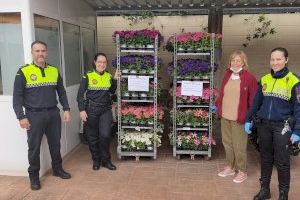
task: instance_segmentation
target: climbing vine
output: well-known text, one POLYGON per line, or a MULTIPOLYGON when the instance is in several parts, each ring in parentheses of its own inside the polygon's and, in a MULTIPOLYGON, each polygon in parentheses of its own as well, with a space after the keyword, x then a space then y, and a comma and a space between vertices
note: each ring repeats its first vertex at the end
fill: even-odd
POLYGON ((142 12, 135 14, 137 15, 133 15, 127 16, 125 15, 122 17, 128 20, 129 20, 129 25, 132 26, 137 24, 140 23, 147 21, 148 21, 148 25, 151 26, 153 24, 152 20, 155 16, 154 12, 150 11, 142 11, 142 12))
POLYGON ((265 15, 261 15, 256 19, 250 18, 245 18, 244 21, 249 24, 254 28, 250 30, 248 35, 246 37, 246 42, 241 45, 244 47, 248 47, 252 39, 259 39, 264 38, 269 35, 273 35, 277 32, 276 31, 274 27, 272 27, 272 21, 268 19, 265 15))

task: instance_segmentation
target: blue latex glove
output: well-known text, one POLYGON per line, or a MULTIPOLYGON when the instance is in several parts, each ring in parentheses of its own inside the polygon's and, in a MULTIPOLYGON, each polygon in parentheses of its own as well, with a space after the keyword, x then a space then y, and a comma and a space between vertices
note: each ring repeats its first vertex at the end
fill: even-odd
POLYGON ((214 105, 210 107, 212 113, 216 113, 217 111, 217 107, 214 105))
POLYGON ((252 129, 251 131, 253 125, 252 124, 251 122, 246 122, 244 125, 244 129, 247 134, 251 134, 252 133, 252 129))
POLYGON ((295 130, 292 134, 290 139, 293 145, 295 142, 299 142, 300 140, 300 136, 297 134, 296 134, 295 130))

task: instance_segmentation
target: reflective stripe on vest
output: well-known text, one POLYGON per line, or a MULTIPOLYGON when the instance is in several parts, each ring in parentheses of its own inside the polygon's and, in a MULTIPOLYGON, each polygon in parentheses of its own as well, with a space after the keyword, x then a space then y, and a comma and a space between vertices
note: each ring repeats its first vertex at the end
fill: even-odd
POLYGON ((43 78, 42 74, 41 69, 38 67, 32 64, 29 64, 20 69, 23 73, 25 77, 26 81, 26 88, 40 87, 43 86, 53 86, 57 85, 58 76, 59 74, 57 68, 53 67, 54 66, 47 65, 44 69, 45 76, 43 78))
POLYGON ((88 89, 91 90, 109 90, 109 89, 111 86, 111 74, 107 73, 109 72, 104 72, 104 74, 102 75, 94 71, 92 72, 87 73, 88 81, 88 89))
POLYGON ((293 86, 299 82, 299 80, 293 73, 289 72, 285 77, 276 79, 271 76, 273 75, 269 74, 265 75, 261 80, 262 90, 264 96, 270 96, 279 98, 289 101, 292 95, 291 93, 293 86))

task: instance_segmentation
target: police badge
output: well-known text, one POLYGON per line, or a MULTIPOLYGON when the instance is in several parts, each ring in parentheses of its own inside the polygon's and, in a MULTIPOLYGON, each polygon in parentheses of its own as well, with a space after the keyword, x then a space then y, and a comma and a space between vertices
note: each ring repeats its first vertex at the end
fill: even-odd
POLYGON ((31 73, 30 78, 32 81, 36 81, 37 80, 37 76, 34 74, 32 74, 31 73))
POLYGON ((95 86, 98 82, 96 79, 93 79, 92 82, 95 86))
POLYGON ((267 88, 267 84, 265 84, 267 83, 263 84, 262 89, 264 92, 267 88))

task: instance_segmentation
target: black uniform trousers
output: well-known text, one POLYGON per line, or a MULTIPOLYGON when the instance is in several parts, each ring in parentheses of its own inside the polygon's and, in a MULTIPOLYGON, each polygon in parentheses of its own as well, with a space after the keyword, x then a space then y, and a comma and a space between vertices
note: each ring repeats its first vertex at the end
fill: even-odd
POLYGON ((265 120, 261 121, 263 122, 257 125, 258 131, 259 146, 260 150, 261 160, 261 176, 262 186, 269 187, 271 179, 273 164, 275 163, 277 169, 279 186, 279 190, 289 191, 290 181, 290 156, 288 146, 290 139, 291 134, 289 132, 282 135, 281 133, 284 126, 284 122, 276 122, 265 120))
POLYGON ((97 163, 110 161, 111 157, 109 147, 110 149, 110 144, 112 136, 111 135, 112 123, 113 121, 111 108, 109 105, 104 107, 100 106, 95 106, 89 105, 87 109, 87 116, 88 114, 86 131, 87 133, 87 138, 89 146, 89 147, 94 163, 97 163))
POLYGON ((30 130, 27 131, 28 153, 29 166, 28 170, 29 176, 33 178, 39 176, 40 164, 40 148, 43 135, 45 133, 48 142, 49 148, 50 153, 52 161, 52 169, 57 170, 62 168, 62 160, 60 151, 61 127, 61 119, 58 107, 53 109, 40 111, 34 111, 26 110, 26 115, 30 123, 30 130))

